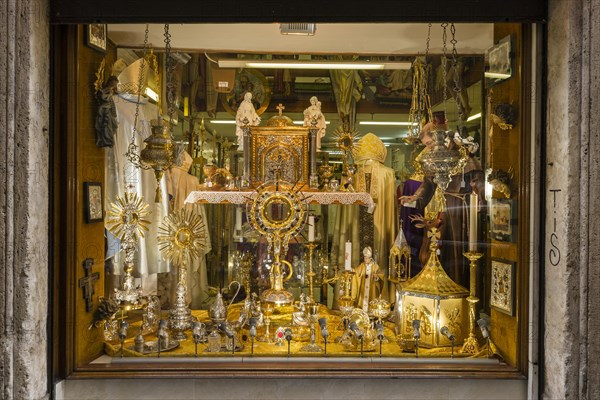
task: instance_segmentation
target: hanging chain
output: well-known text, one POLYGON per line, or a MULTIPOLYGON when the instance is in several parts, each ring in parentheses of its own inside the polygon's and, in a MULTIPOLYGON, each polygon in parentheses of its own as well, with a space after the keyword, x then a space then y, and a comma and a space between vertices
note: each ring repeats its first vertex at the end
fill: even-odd
POLYGON ((167 105, 167 111, 169 119, 169 131, 172 135, 173 116, 175 99, 175 85, 173 77, 174 75, 175 64, 174 60, 171 55, 171 35, 169 32, 169 24, 165 24, 164 29, 165 56, 166 70, 166 83, 167 105))
POLYGON ((430 122, 432 120, 431 115, 430 102, 427 90, 428 68, 427 59, 430 45, 431 27, 431 23, 428 24, 428 33, 426 43, 426 48, 424 60, 421 62, 418 56, 413 63, 413 89, 411 102, 411 106, 409 114, 410 135, 415 140, 421 132, 424 115, 427 111, 430 122))
POLYGON ((428 26, 428 32, 426 41, 426 45, 425 58, 427 58, 429 51, 430 45, 431 31, 432 23, 429 23, 428 26))
POLYGON ((444 111, 446 111, 447 89, 447 45, 446 47, 447 39, 447 29, 448 23, 442 23, 441 26, 443 30, 442 37, 443 45, 442 49, 443 51, 443 55, 441 61, 442 72, 443 76, 442 75, 443 91, 443 97, 444 111))
POLYGON ((421 86, 421 92, 420 107, 423 111, 427 110, 429 122, 433 121, 429 92, 427 89, 431 69, 431 65, 427 62, 430 46, 431 31, 432 23, 428 23, 428 32, 426 42, 426 47, 424 64, 423 75, 423 83, 421 86))
POLYGON ((132 135, 131 140, 125 155, 128 160, 136 167, 141 168, 146 168, 141 161, 140 156, 137 150, 139 148, 135 143, 138 122, 142 88, 142 83, 144 74, 148 42, 149 28, 149 24, 146 24, 145 31, 144 41, 143 54, 139 69, 137 91, 137 98, 132 135))
POLYGON ((459 133, 462 135, 463 125, 464 119, 468 116, 464 115, 465 110, 462 103, 461 96, 462 88, 460 83, 460 79, 458 67, 458 56, 456 47, 457 41, 455 35, 457 31, 453 22, 450 27, 452 37, 451 41, 452 47, 452 61, 453 73, 454 89, 455 99, 457 107, 457 120, 459 133))

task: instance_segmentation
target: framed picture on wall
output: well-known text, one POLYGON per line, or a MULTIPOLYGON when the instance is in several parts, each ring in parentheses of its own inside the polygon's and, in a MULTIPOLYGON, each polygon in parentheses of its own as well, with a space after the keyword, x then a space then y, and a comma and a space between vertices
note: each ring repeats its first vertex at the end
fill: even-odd
POLYGON ((106 52, 107 48, 107 24, 90 24, 86 26, 86 45, 99 51, 106 52))
POLYGON ((84 182, 84 214, 86 223, 90 223, 103 221, 103 207, 102 188, 101 183, 95 182, 84 182))
POLYGON ((513 242, 515 237, 515 217, 514 213, 515 209, 514 204, 514 200, 510 199, 500 199, 492 198, 490 202, 490 229, 492 238, 498 241, 513 242))
POLYGON ((495 45, 489 48, 485 52, 485 70, 484 74, 486 87, 490 87, 512 77, 512 53, 511 36, 506 36, 495 45))
POLYGON ((514 279, 515 275, 515 262, 505 260, 492 258, 491 265, 491 287, 490 306, 508 315, 514 315, 514 291, 515 283, 514 279))

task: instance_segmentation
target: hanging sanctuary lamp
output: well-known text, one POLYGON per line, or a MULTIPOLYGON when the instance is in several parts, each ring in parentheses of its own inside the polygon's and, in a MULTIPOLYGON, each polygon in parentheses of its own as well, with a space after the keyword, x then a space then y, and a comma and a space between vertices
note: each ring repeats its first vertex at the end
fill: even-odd
MULTIPOLYGON (((433 112, 430 127, 432 128, 427 132, 421 131, 420 136, 429 135, 433 141, 432 145, 418 156, 416 161, 420 164, 423 172, 427 176, 432 176, 434 183, 438 185, 444 192, 448 187, 453 175, 460 173, 464 168, 468 159, 468 155, 467 151, 460 141, 455 140, 456 132, 447 129, 446 114, 445 110, 448 90, 447 81, 446 30, 448 23, 443 23, 443 53, 441 66, 443 77, 443 99, 444 111, 433 112)), ((454 38, 455 29, 452 23, 453 65, 455 68, 457 61, 456 50, 456 41, 454 38)), ((462 131, 462 108, 459 99, 456 99, 458 110, 457 117, 458 121, 459 131, 462 131)), ((460 96, 460 90, 457 77, 455 76, 454 80, 456 96, 460 96)), ((456 68, 453 72, 456 76, 456 68)))
MULTIPOLYGON (((164 30, 165 44, 166 80, 166 89, 168 116, 168 122, 166 123, 159 117, 151 122, 152 127, 150 136, 144 140, 145 146, 138 155, 137 150, 138 146, 135 143, 135 135, 137 131, 137 127, 142 82, 142 74, 144 66, 144 60, 140 66, 140 72, 138 88, 138 100, 136 106, 135 118, 132 139, 127 151, 126 156, 133 165, 139 168, 153 169, 157 184, 155 202, 159 202, 162 196, 160 187, 160 183, 165 171, 172 167, 174 159, 174 141, 171 133, 172 129, 172 116, 174 111, 175 89, 173 74, 175 65, 175 61, 171 55, 169 24, 165 24, 164 30)), ((148 25, 146 25, 144 44, 144 58, 145 56, 148 38, 148 25)))

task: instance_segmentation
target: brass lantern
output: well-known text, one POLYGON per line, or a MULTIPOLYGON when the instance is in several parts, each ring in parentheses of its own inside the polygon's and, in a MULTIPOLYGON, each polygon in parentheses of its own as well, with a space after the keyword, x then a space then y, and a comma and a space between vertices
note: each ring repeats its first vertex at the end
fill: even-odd
POLYGON ((140 153, 140 158, 143 163, 153 169, 157 183, 155 202, 159 202, 161 197, 160 182, 165 170, 169 169, 173 163, 173 155, 174 145, 169 130, 169 124, 165 123, 161 118, 157 120, 152 120, 152 134, 144 140, 146 146, 140 153))
POLYGON ((401 316, 401 340, 412 339, 413 333, 412 320, 421 320, 421 337, 418 345, 426 348, 450 346, 451 342, 448 338, 440 333, 440 329, 445 326, 455 335, 457 343, 462 343, 469 333, 468 305, 466 299, 469 294, 469 290, 454 282, 445 272, 439 260, 436 252, 439 235, 436 228, 432 228, 428 233, 431 240, 429 259, 421 272, 412 279, 402 284, 400 292, 401 300, 400 304, 401 316))

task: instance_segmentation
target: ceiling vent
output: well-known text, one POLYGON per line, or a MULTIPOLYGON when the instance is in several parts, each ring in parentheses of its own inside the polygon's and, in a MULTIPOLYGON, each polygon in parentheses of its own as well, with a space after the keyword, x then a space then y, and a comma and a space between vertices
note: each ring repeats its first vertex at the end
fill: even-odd
POLYGON ((310 36, 315 35, 316 29, 316 23, 280 23, 280 33, 284 35, 301 35, 310 36))

